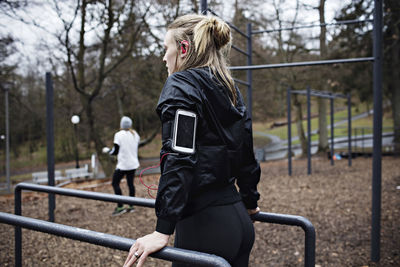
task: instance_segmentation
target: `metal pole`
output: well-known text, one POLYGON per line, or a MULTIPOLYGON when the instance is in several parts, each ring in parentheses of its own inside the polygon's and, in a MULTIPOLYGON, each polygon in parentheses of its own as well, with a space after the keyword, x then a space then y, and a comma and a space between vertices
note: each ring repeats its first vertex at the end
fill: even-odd
POLYGON ((364 133, 365 135, 364 128, 365 130, 364 126, 361 130, 362 130, 362 141, 361 139, 362 143, 362 154, 365 155, 364 144, 364 133))
POLYGON ((331 165, 334 165, 334 132, 334 99, 332 98, 330 99, 330 103, 331 121, 331 165))
MULTIPOLYGON (((247 82, 249 83, 247 92, 248 108, 248 113, 251 119, 252 117, 252 73, 251 69, 248 69, 247 72, 247 82)), ((248 52, 247 61, 247 65, 250 66, 252 65, 252 37, 251 33, 252 31, 251 27, 251 23, 247 23, 247 36, 248 34, 247 41, 247 54, 248 52)))
POLYGON ((78 142, 78 137, 77 128, 77 124, 74 124, 74 128, 75 140, 75 154, 76 164, 76 168, 77 168, 81 167, 79 165, 79 159, 78 142))
POLYGON ((373 87, 374 103, 373 126, 374 126, 373 133, 373 162, 372 193, 372 216, 371 239, 371 261, 375 262, 379 262, 380 258, 380 231, 381 209, 381 174, 382 126, 382 48, 382 19, 383 15, 382 8, 382 0, 374 0, 374 26, 373 31, 374 35, 373 52, 374 56, 373 73, 373 87))
POLYGON ((352 135, 352 122, 351 103, 351 94, 349 93, 347 94, 348 110, 348 166, 352 166, 352 139, 351 141, 352 135))
POLYGON ((288 130, 288 173, 290 177, 292 174, 292 163, 291 156, 292 158, 291 139, 291 90, 290 85, 287 89, 287 112, 288 130))
POLYGON ((355 141, 355 149, 357 153, 358 147, 358 139, 357 141, 358 137, 358 129, 356 126, 354 131, 355 141))
POLYGON ((307 86, 307 137, 308 141, 307 148, 307 155, 308 171, 308 175, 312 174, 311 173, 311 117, 310 119, 311 115, 310 92, 310 88, 311 87, 307 86))
POLYGON ((207 4, 207 0, 201 0, 201 13, 205 15, 208 7, 207 4))
MULTIPOLYGON (((19 226, 15 226, 15 266, 17 267, 21 267, 22 265, 22 234, 21 227, 19 226)), ((15 188, 14 197, 15 201, 14 202, 15 215, 21 215, 22 209, 21 188, 17 185, 15 188)))
POLYGON ((9 88, 5 88, 5 126, 6 134, 5 132, 6 138, 6 174, 7 190, 9 194, 11 192, 11 188, 10 183, 11 185, 10 178, 10 152, 9 150, 10 146, 9 127, 9 100, 8 98, 9 88))
MULTIPOLYGON (((54 158, 54 114, 53 110, 54 102, 53 84, 52 82, 51 73, 47 71, 46 76, 46 125, 47 147, 47 163, 48 183, 51 187, 55 185, 54 172, 55 159, 54 158)), ((49 221, 54 223, 55 219, 54 217, 55 203, 55 194, 49 194, 49 221)))

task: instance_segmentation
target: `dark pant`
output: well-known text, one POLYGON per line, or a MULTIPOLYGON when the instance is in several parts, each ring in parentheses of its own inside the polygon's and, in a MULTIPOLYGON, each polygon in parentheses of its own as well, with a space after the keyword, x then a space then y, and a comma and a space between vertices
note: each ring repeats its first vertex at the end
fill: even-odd
MULTIPOLYGON (((233 204, 220 206, 209 207, 190 217, 178 222, 176 227, 175 242, 175 247, 213 254, 223 257, 234 267, 244 267, 248 266, 249 257, 254 241, 255 236, 253 224, 242 202, 238 202, 233 204)), ((174 262, 172 266, 177 267, 190 266, 183 264, 174 262)))
MULTIPOLYGON (((129 196, 135 196, 135 189, 133 181, 134 180, 135 172, 137 170, 124 170, 116 169, 114 172, 112 182, 112 186, 116 195, 122 195, 122 192, 120 186, 120 182, 124 176, 125 174, 126 176, 127 182, 129 189, 129 196)), ((118 207, 122 207, 123 205, 122 203, 118 203, 118 207)))

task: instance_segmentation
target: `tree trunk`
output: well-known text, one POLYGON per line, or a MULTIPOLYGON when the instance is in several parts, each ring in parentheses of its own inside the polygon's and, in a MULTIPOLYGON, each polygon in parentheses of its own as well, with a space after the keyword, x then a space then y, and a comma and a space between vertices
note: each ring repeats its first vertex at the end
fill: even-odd
POLYGON ((385 57, 387 62, 386 72, 388 77, 387 82, 390 98, 392 110, 394 134, 394 149, 396 155, 400 155, 400 42, 399 38, 400 34, 400 16, 399 11, 400 5, 398 1, 394 0, 386 0, 385 3, 388 19, 386 32, 385 45, 389 48, 387 48, 385 57))
MULTIPOLYGON (((328 151, 329 147, 328 139, 327 122, 326 116, 327 114, 326 109, 327 111, 327 101, 322 98, 318 98, 318 130, 319 134, 318 153, 324 153, 328 151)), ((321 59, 326 59, 327 54, 326 41, 326 27, 322 25, 319 38, 320 42, 320 55, 321 59)), ((318 8, 320 21, 321 24, 325 23, 325 0, 320 0, 320 4, 318 8)), ((326 91, 327 86, 325 80, 321 79, 322 83, 320 84, 322 91, 326 91)))
POLYGON ((115 92, 116 98, 116 99, 118 110, 118 114, 119 112, 120 117, 124 116, 124 112, 122 100, 120 96, 119 88, 118 90, 117 88, 115 92))
POLYGON ((318 110, 319 114, 318 118, 319 136, 318 152, 323 153, 325 153, 329 148, 328 137, 327 122, 326 117, 327 119, 327 103, 326 99, 322 98, 318 98, 318 110))
MULTIPOLYGON (((394 134, 394 149, 396 155, 400 155, 400 68, 400 41, 398 41, 391 50, 390 64, 390 68, 388 68, 388 77, 390 77, 388 80, 388 88, 391 95, 390 99, 391 103, 392 111, 393 122, 394 134)), ((399 34, 400 30, 397 30, 399 34)))
MULTIPOLYGON (((399 76, 397 76, 397 87, 393 88, 393 96, 391 99, 392 110, 393 118, 394 138, 394 146, 395 154, 400 157, 400 85, 399 87, 400 81, 399 76)), ((399 74, 396 75, 400 75, 400 72, 399 74)))
POLYGON ((296 125, 299 138, 301 146, 302 151, 302 155, 303 157, 307 155, 307 139, 306 139, 302 123, 302 119, 303 117, 301 104, 299 100, 298 99, 297 95, 294 95, 294 105, 296 108, 296 125))
POLYGON ((90 98, 85 104, 85 110, 88 120, 89 129, 91 138, 94 142, 95 150, 98 156, 99 161, 101 165, 106 177, 111 177, 113 172, 114 167, 112 162, 110 158, 107 154, 102 154, 102 149, 105 145, 103 141, 101 140, 99 132, 96 128, 94 123, 95 119, 93 113, 92 107, 90 98))

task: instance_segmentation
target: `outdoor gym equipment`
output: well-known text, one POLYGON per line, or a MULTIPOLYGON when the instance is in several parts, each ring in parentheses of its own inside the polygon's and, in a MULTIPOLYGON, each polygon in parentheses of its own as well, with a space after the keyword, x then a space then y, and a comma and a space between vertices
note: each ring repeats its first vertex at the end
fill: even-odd
MULTIPOLYGON (((110 202, 154 208, 155 204, 155 200, 133 197, 87 191, 63 188, 25 183, 19 183, 15 188, 15 203, 15 215, 22 215, 22 190, 27 190, 61 195, 110 202)), ((304 231, 305 235, 305 254, 304 266, 310 267, 315 265, 315 228, 309 220, 301 216, 260 212, 252 216, 252 219, 257 221, 278 224, 301 227, 304 231)), ((21 266, 22 260, 22 234, 21 227, 16 224, 15 231, 15 262, 16 266, 21 266)), ((18 217, 14 219, 18 221, 18 217)), ((49 211, 49 218, 50 216, 50 209, 49 211)), ((176 258, 172 258, 174 261, 176 258)))
MULTIPOLYGON (((247 56, 247 66, 236 66, 229 68, 232 70, 247 70, 247 81, 234 80, 247 86, 247 93, 248 107, 250 118, 252 111, 252 70, 261 69, 308 66, 343 63, 368 62, 373 62, 373 88, 374 110, 373 123, 374 127, 373 136, 373 155, 372 178, 372 216, 371 239, 371 260, 378 263, 380 259, 380 231, 381 209, 381 178, 382 172, 381 168, 382 162, 382 68, 383 54, 382 45, 383 37, 382 33, 383 19, 383 0, 374 0, 373 20, 353 20, 339 21, 332 23, 317 24, 268 30, 262 30, 252 31, 251 23, 247 23, 247 34, 244 33, 235 26, 229 23, 230 27, 247 38, 247 52, 236 48, 233 46, 231 47, 247 56), (252 65, 252 35, 256 34, 290 30, 303 28, 320 27, 324 27, 334 25, 350 24, 370 22, 373 21, 373 57, 344 59, 326 60, 307 62, 300 62, 262 65, 252 65)), ((208 11, 217 16, 219 16, 207 7, 207 0, 201 0, 201 11, 204 15, 208 11)))

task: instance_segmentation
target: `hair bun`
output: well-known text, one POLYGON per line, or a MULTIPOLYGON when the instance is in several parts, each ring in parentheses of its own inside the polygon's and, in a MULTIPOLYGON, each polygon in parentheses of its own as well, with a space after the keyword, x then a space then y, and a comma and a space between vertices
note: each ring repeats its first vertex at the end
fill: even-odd
POLYGON ((230 28, 227 23, 218 18, 214 16, 201 16, 197 18, 201 19, 196 25, 193 30, 194 35, 193 40, 195 45, 195 49, 199 55, 204 53, 213 46, 217 50, 219 50, 229 43, 231 39, 230 28))
POLYGON ((212 16, 208 18, 208 26, 213 29, 212 30, 217 50, 218 50, 226 45, 230 42, 231 38, 230 32, 230 28, 227 23, 218 18, 214 16, 212 16))

